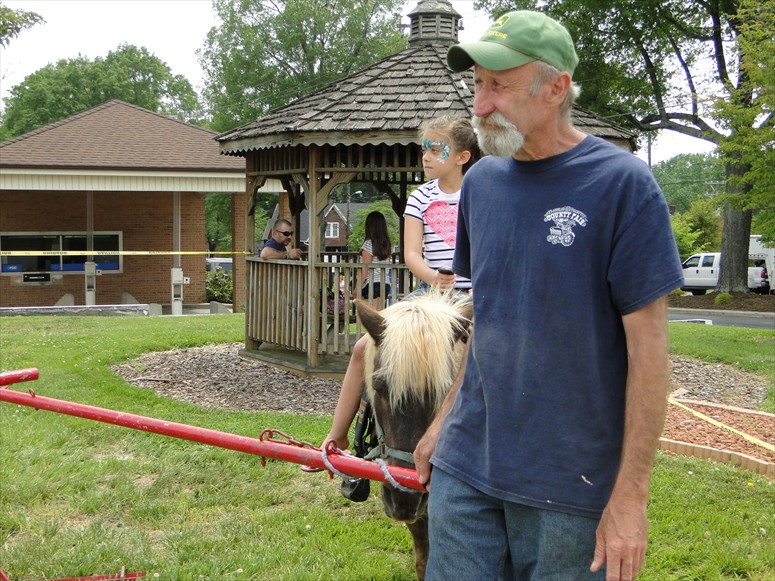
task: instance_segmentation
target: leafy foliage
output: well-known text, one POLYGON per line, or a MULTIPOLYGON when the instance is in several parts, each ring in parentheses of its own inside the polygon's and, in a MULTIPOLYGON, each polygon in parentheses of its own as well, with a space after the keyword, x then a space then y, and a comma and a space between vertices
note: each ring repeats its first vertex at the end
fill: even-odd
POLYGON ((714 196, 722 192, 725 178, 723 165, 717 156, 710 154, 680 154, 668 160, 659 163, 653 167, 652 171, 654 176, 663 192, 668 203, 679 213, 687 211, 693 202, 704 197, 714 196))
POLYGON ((194 121, 202 115, 198 99, 189 81, 181 75, 173 75, 166 64, 143 48, 123 44, 103 58, 99 56, 92 61, 82 56, 72 59, 64 59, 45 67, 26 77, 22 83, 12 88, 6 103, 3 124, 8 136, 13 137, 57 121, 112 99, 119 99, 146 109, 187 121, 194 121))
POLYGON ((366 217, 373 211, 379 211, 385 216, 392 247, 397 245, 399 238, 399 223, 397 215, 395 213, 389 200, 381 200, 371 204, 368 208, 360 210, 356 212, 353 220, 354 224, 347 241, 349 250, 356 252, 360 250, 365 238, 365 225, 366 217))
POLYGON ((10 40, 17 37, 22 30, 26 29, 38 24, 46 22, 44 18, 35 12, 20 10, 13 10, 0 4, 0 47, 6 48, 9 44, 10 40))
POLYGON ((207 302, 214 301, 229 304, 233 303, 233 277, 232 272, 225 273, 221 268, 217 268, 213 271, 206 274, 206 298, 207 302))
POLYGON ((231 251, 232 234, 231 195, 215 194, 209 194, 205 196, 205 233, 209 251, 231 251))
POLYGON ((204 96, 211 114, 214 128, 224 131, 257 118, 271 109, 276 108, 313 91, 320 86, 352 73, 404 48, 406 40, 399 30, 400 13, 403 3, 399 0, 246 0, 214 0, 213 5, 221 24, 209 31, 204 47, 198 54, 205 76, 204 96))
POLYGON ((671 223, 679 254, 682 260, 688 257, 698 251, 697 240, 701 233, 692 229, 691 225, 684 220, 681 215, 676 214, 671 217, 671 223))
POLYGON ((734 190, 744 192, 744 196, 727 196, 724 200, 740 209, 757 212, 755 232, 761 233, 766 242, 775 242, 775 126, 775 40, 772 32, 775 28, 775 3, 756 0, 740 0, 735 21, 738 29, 738 52, 741 69, 739 84, 729 89, 729 95, 716 97, 713 101, 713 111, 716 119, 729 135, 720 142, 720 149, 725 161, 736 169, 730 173, 730 183, 734 190))
POLYGON ((722 222, 716 201, 712 199, 702 199, 694 202, 691 206, 681 217, 691 229, 699 234, 696 240, 696 247, 692 252, 697 252, 701 251, 706 252, 719 251, 721 247, 721 242, 722 222))

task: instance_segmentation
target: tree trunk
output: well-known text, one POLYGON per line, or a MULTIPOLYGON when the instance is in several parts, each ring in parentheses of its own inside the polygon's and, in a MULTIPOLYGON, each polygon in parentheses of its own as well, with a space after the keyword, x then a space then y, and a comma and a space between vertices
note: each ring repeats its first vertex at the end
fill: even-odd
MULTIPOLYGON (((728 203, 723 206, 723 224, 721 249, 722 259, 717 290, 719 292, 748 292, 748 254, 752 215, 751 210, 741 210, 728 203)), ((729 180, 730 174, 743 172, 748 168, 743 168, 727 165, 727 181, 726 194, 731 195, 742 193, 735 185, 731 185, 729 180)))

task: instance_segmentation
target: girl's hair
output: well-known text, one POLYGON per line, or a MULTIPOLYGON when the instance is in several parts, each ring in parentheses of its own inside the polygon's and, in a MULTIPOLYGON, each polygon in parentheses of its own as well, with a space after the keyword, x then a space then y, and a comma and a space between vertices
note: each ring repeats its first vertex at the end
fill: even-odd
POLYGON ((365 240, 371 240, 373 255, 380 260, 385 260, 391 256, 391 243, 385 217, 381 212, 373 211, 367 215, 365 223, 365 240))
POLYGON ((419 135, 421 140, 424 133, 431 131, 435 133, 441 134, 448 138, 452 143, 453 148, 459 152, 466 151, 470 152, 470 158, 461 169, 464 175, 474 163, 480 159, 481 155, 476 135, 470 120, 466 118, 445 115, 428 120, 421 125, 419 135))

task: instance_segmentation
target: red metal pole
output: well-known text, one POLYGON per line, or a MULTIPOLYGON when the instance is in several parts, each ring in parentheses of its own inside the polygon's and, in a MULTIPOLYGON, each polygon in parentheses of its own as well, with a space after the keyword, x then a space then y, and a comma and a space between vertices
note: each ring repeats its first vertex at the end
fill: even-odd
MULTIPOLYGON (((23 393, 0 387, 0 401, 6 402, 121 426, 201 443, 251 454, 266 458, 270 458, 327 469, 319 450, 304 448, 276 441, 268 441, 162 420, 40 396, 33 393, 23 393)), ((336 470, 352 476, 384 482, 388 481, 377 464, 344 454, 328 454, 328 460, 336 470)), ((423 487, 418 483, 416 471, 399 467, 388 467, 389 473, 397 483, 405 487, 423 491, 423 487)), ((37 370, 25 370, 12 373, 33 379, 37 378, 37 370), (35 371, 35 377, 22 374, 35 371)), ((0 374, 0 382, 5 380, 5 374, 0 374)))
MULTIPOLYGON (((39 375, 38 369, 34 368, 25 369, 5 372, 0 373, 0 386, 13 384, 14 383, 29 381, 38 379, 39 375)), ((1 577, 0 581, 2 581, 1 577)))

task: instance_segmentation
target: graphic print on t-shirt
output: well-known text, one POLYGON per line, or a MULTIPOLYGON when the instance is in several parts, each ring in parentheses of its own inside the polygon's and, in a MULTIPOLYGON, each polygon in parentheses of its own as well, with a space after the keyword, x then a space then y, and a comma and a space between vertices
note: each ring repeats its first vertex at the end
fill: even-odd
POLYGON ((427 208, 424 215, 426 224, 451 248, 454 248, 456 244, 457 220, 457 206, 440 201, 433 201, 427 208))
POLYGON ((587 217, 584 213, 569 206, 548 210, 544 217, 544 222, 554 221, 555 226, 550 228, 550 233, 547 237, 547 241, 554 245, 559 244, 563 246, 568 247, 573 244, 575 237, 573 227, 577 225, 585 228, 588 221, 587 217))

